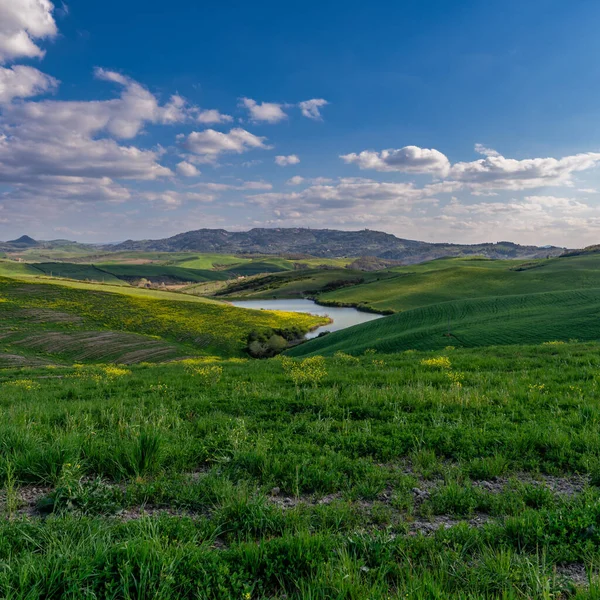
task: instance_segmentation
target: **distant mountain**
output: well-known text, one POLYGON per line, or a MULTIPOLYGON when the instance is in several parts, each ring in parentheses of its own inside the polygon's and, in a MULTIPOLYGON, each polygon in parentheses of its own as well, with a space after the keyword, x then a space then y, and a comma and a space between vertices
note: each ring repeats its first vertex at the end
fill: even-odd
POLYGON ((17 239, 4 242, 0 242, 0 251, 9 252, 22 252, 33 248, 41 250, 64 249, 78 249, 86 250, 94 247, 93 245, 81 244, 74 241, 63 239, 50 240, 44 241, 36 240, 26 234, 17 239))
POLYGON ((33 247, 38 245, 38 242, 29 236, 23 235, 17 239, 6 242, 7 245, 18 247, 33 247))
POLYGON ((221 229, 202 229, 179 234, 165 239, 135 241, 131 240, 105 248, 115 251, 155 251, 174 252, 187 251, 232 254, 259 254, 276 255, 298 253, 321 257, 373 257, 389 260, 400 260, 406 263, 415 263, 450 256, 471 256, 478 255, 490 258, 538 258, 561 255, 565 248, 524 246, 508 242, 488 243, 469 245, 442 243, 432 243, 402 239, 387 233, 369 230, 353 231, 343 231, 326 229, 286 228, 256 228, 245 232, 231 232, 221 229))

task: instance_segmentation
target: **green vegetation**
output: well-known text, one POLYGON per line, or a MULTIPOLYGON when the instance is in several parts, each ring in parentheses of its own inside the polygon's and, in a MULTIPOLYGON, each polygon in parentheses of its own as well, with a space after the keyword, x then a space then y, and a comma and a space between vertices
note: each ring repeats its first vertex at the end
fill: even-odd
POLYGON ((39 360, 92 362, 105 361, 129 363, 173 358, 178 356, 215 354, 221 356, 235 356, 243 353, 250 331, 257 329, 306 330, 322 323, 324 319, 302 314, 243 310, 224 304, 185 295, 114 286, 90 285, 65 281, 41 283, 0 278, 0 337, 3 353, 0 352, 0 363, 27 363, 28 359, 39 360))
POLYGON ((0 262, 0 598, 275 600, 531 599, 600 599, 600 255, 590 253, 557 259, 522 261, 448 259, 372 272, 343 268, 298 268, 304 259, 129 252, 62 262, 50 258, 38 263, 0 262), (324 319, 303 314, 245 310, 199 295, 211 293, 223 297, 272 298, 318 297, 319 301, 397 314, 302 343, 271 359, 324 319), (173 285, 177 292, 134 286, 140 281, 173 285))
POLYGON ((347 269, 307 269, 262 276, 246 280, 233 282, 226 287, 218 291, 217 296, 240 299, 272 299, 301 298, 307 296, 320 296, 329 289, 335 289, 348 286, 356 286, 361 283, 366 282, 370 283, 391 277, 396 277, 396 274, 385 271, 375 272, 364 272, 347 269))
POLYGON ((297 356, 320 354, 330 355, 338 351, 359 354, 368 348, 373 348, 381 352, 398 352, 411 349, 441 349, 448 345, 460 347, 481 347, 490 345, 536 343, 558 340, 600 340, 600 321, 596 316, 600 311, 600 289, 578 292, 552 292, 514 296, 502 296, 442 303, 430 305, 359 325, 318 338, 290 350, 290 354, 297 356))
POLYGON ((444 259, 422 264, 390 269, 396 276, 371 283, 338 290, 318 296, 321 302, 350 305, 365 304, 375 309, 401 311, 464 298, 476 298, 527 294, 549 291, 573 291, 600 287, 600 254, 531 261, 495 261, 483 259, 444 259))
POLYGON ((262 598, 437 599, 599 598, 600 530, 599 345, 581 343, 385 355, 368 352, 358 358, 344 354, 302 362, 287 358, 262 361, 196 359, 161 365, 44 367, 1 370, 0 479, 5 490, 1 504, 7 518, 0 520, 0 596, 7 598, 164 598, 257 599, 262 598))

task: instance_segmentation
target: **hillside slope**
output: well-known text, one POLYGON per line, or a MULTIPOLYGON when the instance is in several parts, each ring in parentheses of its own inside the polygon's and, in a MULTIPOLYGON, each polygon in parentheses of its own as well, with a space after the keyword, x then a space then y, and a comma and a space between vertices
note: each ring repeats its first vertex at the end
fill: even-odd
POLYGON ((168 360, 183 356, 206 355, 231 356, 242 355, 250 330, 272 328, 287 329, 295 327, 305 331, 325 321, 321 318, 296 313, 244 310, 225 304, 189 296, 120 286, 87 285, 74 282, 35 282, 0 277, 0 364, 28 364, 41 361, 118 362, 129 363, 168 360))
POLYGON ((462 300, 436 304, 408 311, 356 326, 309 341, 288 351, 291 356, 331 355, 338 351, 356 355, 370 349, 385 353, 399 352, 411 349, 424 350, 442 349, 447 346, 468 347, 515 344, 534 344, 551 341, 576 339, 588 341, 600 339, 600 288, 581 291, 551 292, 533 294, 462 300))
POLYGON ((364 305, 380 311, 390 310, 399 312, 437 303, 469 298, 527 294, 548 291, 562 291, 600 288, 600 255, 586 255, 525 262, 513 261, 495 261, 472 259, 453 259, 432 261, 424 264, 394 269, 387 272, 389 276, 352 287, 346 287, 320 294, 319 301, 324 304, 338 305, 364 305))

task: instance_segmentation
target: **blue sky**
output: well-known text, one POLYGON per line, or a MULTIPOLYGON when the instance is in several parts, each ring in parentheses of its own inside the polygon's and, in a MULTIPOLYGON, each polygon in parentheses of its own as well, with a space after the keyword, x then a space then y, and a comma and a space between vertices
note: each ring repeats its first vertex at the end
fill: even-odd
POLYGON ((579 246, 598 242, 600 139, 599 3, 590 1, 420 2, 305 2, 300 5, 263 2, 120 1, 51 3, 47 0, 0 0, 0 240, 27 233, 42 240, 63 237, 85 241, 112 241, 130 238, 162 237, 195 228, 299 227, 384 230, 405 238, 466 243, 507 239, 523 243, 579 246))

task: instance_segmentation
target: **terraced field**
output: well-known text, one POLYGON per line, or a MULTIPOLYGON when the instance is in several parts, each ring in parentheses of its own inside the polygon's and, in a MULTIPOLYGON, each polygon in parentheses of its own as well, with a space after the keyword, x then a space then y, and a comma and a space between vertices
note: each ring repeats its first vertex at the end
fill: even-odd
POLYGON ((65 281, 43 283, 0 278, 0 334, 1 350, 8 355, 39 360, 106 362, 138 362, 163 360, 180 356, 210 355, 233 356, 242 354, 250 331, 270 328, 287 329, 295 327, 306 330, 324 322, 322 318, 299 314, 241 310, 226 304, 185 295, 126 287, 94 285, 65 281))
POLYGON ((581 291, 551 292, 513 296, 499 296, 433 304, 346 329, 303 344, 288 351, 292 356, 331 355, 338 351, 354 354, 360 354, 368 349, 389 353, 415 349, 421 350, 442 349, 447 346, 471 347, 575 340, 600 340, 600 289, 581 291))

